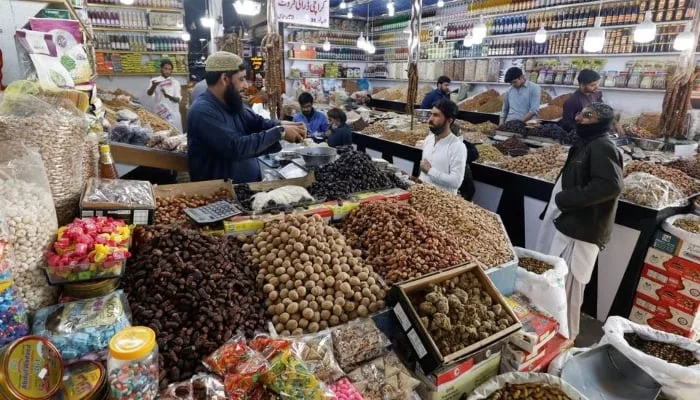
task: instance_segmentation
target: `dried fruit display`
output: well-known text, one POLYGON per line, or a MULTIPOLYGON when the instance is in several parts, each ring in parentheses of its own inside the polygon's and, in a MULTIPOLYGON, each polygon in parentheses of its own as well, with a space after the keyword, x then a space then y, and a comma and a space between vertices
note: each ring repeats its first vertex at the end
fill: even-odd
POLYGON ((563 168, 565 161, 565 156, 567 151, 564 147, 557 145, 553 145, 540 148, 535 150, 530 153, 520 157, 511 158, 504 161, 498 165, 500 168, 517 173, 534 176, 542 176, 554 168, 563 168))
POLYGON ((545 120, 555 120, 563 117, 563 107, 553 105, 549 105, 539 109, 539 118, 545 120))
POLYGON ((631 346, 649 355, 663 360, 672 363, 687 367, 700 364, 700 362, 692 352, 681 348, 673 344, 644 339, 634 333, 625 333, 624 338, 628 343, 631 346))
POLYGON ((523 400, 530 399, 553 400, 571 400, 560 388, 548 384, 534 383, 514 384, 506 383, 504 387, 496 391, 489 396, 486 400, 523 400))
POLYGON ((667 164, 665 165, 668 167, 677 169, 685 173, 691 177, 696 179, 700 179, 700 157, 696 156, 691 159, 680 159, 667 164))
POLYGON ((365 128, 362 131, 363 134, 368 135, 383 135, 389 131, 389 128, 384 125, 384 124, 380 122, 376 122, 369 125, 365 128))
POLYGON ((558 107, 562 107, 569 98, 571 95, 571 93, 567 94, 566 94, 558 96, 549 102, 549 105, 558 106, 558 107))
POLYGON ((528 154, 530 151, 530 147, 522 141, 515 137, 512 137, 499 144, 502 146, 503 150, 497 146, 496 146, 501 152, 505 151, 504 154, 516 157, 522 156, 528 154))
POLYGON ((488 136, 479 132, 475 131, 471 132, 463 132, 461 135, 463 139, 464 140, 470 143, 475 144, 481 144, 485 142, 488 138, 488 136))
POLYGON ((526 123, 522 121, 518 120, 511 120, 497 127, 497 131, 507 132, 514 133, 522 135, 527 135, 528 131, 526 123))
POLYGON ((540 104, 547 104, 552 101, 552 98, 550 94, 544 90, 541 91, 540 100, 540 104))
POLYGON ((371 267, 362 261, 359 250, 353 250, 340 232, 335 228, 327 225, 320 216, 287 215, 282 219, 266 223, 263 229, 243 245, 243 249, 250 254, 254 263, 260 267, 257 279, 266 297, 265 304, 277 331, 283 335, 297 335, 308 332, 316 332, 375 312, 382 308, 385 293, 371 267))
POLYGON ((503 107, 503 95, 496 97, 490 99, 486 102, 476 108, 476 112, 489 113, 500 113, 503 107))
POLYGON ((155 225, 165 225, 194 226, 189 218, 184 212, 184 209, 200 207, 221 200, 229 200, 233 198, 231 194, 228 190, 222 189, 208 196, 197 195, 161 196, 156 198, 156 202, 157 206, 155 212, 154 221, 155 225))
POLYGON ((640 128, 658 137, 659 131, 659 126, 661 118, 661 114, 657 112, 648 112, 646 113, 642 113, 638 119, 636 125, 640 128))
POLYGON ((633 137, 650 139, 654 139, 659 137, 651 132, 650 132, 643 128, 639 127, 635 125, 627 125, 622 127, 626 136, 633 137))
POLYGON ((530 136, 542 137, 556 140, 563 144, 567 145, 571 145, 575 143, 579 138, 575 131, 568 132, 560 127, 559 125, 550 123, 534 127, 529 133, 530 136))
POLYGON ((395 283, 418 277, 424 274, 438 271, 474 259, 461 243, 431 222, 413 208, 406 204, 389 201, 363 204, 345 219, 342 230, 351 246, 362 250, 366 262, 389 283, 395 283))
POLYGON ((428 133, 427 124, 423 130, 421 127, 416 127, 413 131, 405 130, 391 130, 381 135, 381 138, 387 140, 401 143, 410 146, 416 146, 417 142, 425 139, 429 132, 428 133))
POLYGON ((684 195, 674 184, 669 181, 644 172, 635 172, 626 176, 624 180, 624 187, 620 198, 628 201, 641 205, 657 209, 683 204, 684 195))
POLYGON ((429 220, 445 231, 450 233, 457 240, 463 241, 467 251, 488 267, 492 267, 504 264, 516 258, 515 257, 510 241, 500 221, 496 215, 472 203, 465 200, 460 196, 452 194, 429 185, 417 184, 410 188, 411 195, 410 204, 429 220))
POLYGON ((492 145, 488 144, 480 144, 476 146, 479 153, 479 157, 477 161, 482 163, 491 162, 497 163, 501 162, 505 160, 505 156, 497 148, 492 145))
POLYGON ((475 125, 475 129, 480 132, 487 135, 493 135, 497 128, 497 125, 494 123, 488 121, 478 124, 475 125))
POLYGON ((538 274, 542 274, 547 271, 552 270, 554 266, 537 259, 530 257, 519 258, 519 266, 531 272, 538 274))
POLYGON ((492 335, 504 330, 515 323, 504 307, 491 297, 478 278, 471 272, 466 272, 456 277, 430 286, 427 290, 412 296, 411 301, 418 312, 421 322, 431 336, 443 356, 454 353, 462 349, 487 338, 492 335))
POLYGON ((490 101, 497 98, 501 96, 498 91, 493 89, 489 89, 472 97, 459 104, 459 109, 465 111, 477 111, 479 107, 483 106, 490 101))
POLYGON ((679 218, 674 221, 673 225, 688 232, 697 234, 700 233, 700 221, 695 219, 687 218, 679 218))
POLYGON ((631 173, 636 172, 643 172, 648 173, 657 177, 668 181, 672 183, 686 196, 690 196, 700 192, 700 184, 695 180, 683 172, 676 169, 660 165, 635 160, 628 163, 624 166, 624 175, 625 177, 631 173))

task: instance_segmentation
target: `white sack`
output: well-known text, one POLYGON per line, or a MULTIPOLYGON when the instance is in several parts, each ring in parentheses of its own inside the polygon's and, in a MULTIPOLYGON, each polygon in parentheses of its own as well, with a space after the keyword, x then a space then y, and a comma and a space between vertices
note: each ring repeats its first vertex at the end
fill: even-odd
POLYGON ((690 244, 696 245, 700 245, 700 234, 695 234, 684 230, 680 228, 673 225, 674 222, 679 219, 688 219, 696 221, 700 221, 700 216, 693 214, 679 214, 666 218, 662 224, 662 229, 666 232, 673 235, 690 244))
POLYGON ((572 400, 587 400, 587 398, 573 387, 558 377, 543 373, 531 373, 509 372, 492 378, 481 385, 466 399, 469 400, 474 400, 487 399, 492 393, 505 386, 506 383, 514 384, 531 383, 538 383, 549 384, 558 387, 572 400))

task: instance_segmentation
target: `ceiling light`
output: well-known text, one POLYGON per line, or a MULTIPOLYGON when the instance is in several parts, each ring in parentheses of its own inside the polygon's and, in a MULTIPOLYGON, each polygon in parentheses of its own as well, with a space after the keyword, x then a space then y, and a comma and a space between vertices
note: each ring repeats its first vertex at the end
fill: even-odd
POLYGON ((339 6, 340 9, 345 9, 347 6, 344 0, 342 1, 341 2, 339 6))
POLYGON ((673 46, 674 50, 681 51, 685 51, 693 48, 694 36, 690 23, 684 27, 684 31, 678 34, 675 39, 673 46))
POLYGON ((395 8, 393 2, 390 1, 387 5, 388 13, 389 16, 391 17, 395 15, 395 8))
POLYGON ((375 46, 369 41, 367 41, 365 47, 365 51, 369 54, 374 54, 376 50, 375 46))
POLYGON ((473 36, 471 34, 468 34, 464 37, 463 42, 463 46, 468 48, 473 46, 474 42, 473 36))
POLYGON ((473 35, 472 34, 473 38, 473 44, 476 45, 481 45, 483 43, 484 37, 477 37, 473 35))
POLYGON ((302 43, 300 47, 301 52, 302 51, 306 51, 307 49, 307 45, 306 47, 305 43, 302 43))
POLYGON ((181 37, 183 41, 189 41, 191 39, 191 35, 188 33, 186 32, 182 34, 181 37))
POLYGON ((250 0, 236 0, 233 4, 236 11, 239 15, 250 16, 254 16, 259 14, 261 9, 261 4, 257 2, 250 0))
POLYGON ((350 19, 354 18, 353 17, 353 13, 352 10, 349 10, 347 14, 347 18, 350 19))
POLYGON ((473 27, 472 33, 474 38, 475 44, 480 44, 483 39, 486 35, 487 34, 487 30, 486 26, 484 22, 483 15, 480 15, 480 19, 478 23, 473 27))
POLYGON ((595 22, 594 28, 588 31, 585 37, 584 42, 584 52, 592 53, 596 53, 602 51, 605 41, 605 30, 601 28, 601 17, 596 17, 595 22))
POLYGON ((200 20, 202 26, 206 28, 210 28, 214 26, 214 21, 212 18, 206 17, 202 17, 200 20))
POLYGON ((134 4, 134 0, 120 0, 121 4, 128 5, 132 5, 134 4))
POLYGON ((639 43, 648 43, 654 40, 656 33, 657 28, 655 23, 652 20, 652 11, 646 11, 644 21, 636 26, 634 33, 634 42, 639 43))
POLYGON ((360 35, 357 39, 356 43, 356 47, 359 49, 360 49, 364 50, 366 45, 366 41, 364 37, 362 31, 360 35))
POLYGON ((547 39, 547 32, 543 24, 536 33, 535 36, 535 42, 539 44, 545 43, 547 39))
POLYGON ((331 44, 327 38, 323 44, 323 50, 327 52, 328 50, 329 52, 331 48, 331 44))
POLYGON ((438 7, 440 8, 444 6, 444 1, 442 0, 438 0, 437 4, 437 8, 438 7))

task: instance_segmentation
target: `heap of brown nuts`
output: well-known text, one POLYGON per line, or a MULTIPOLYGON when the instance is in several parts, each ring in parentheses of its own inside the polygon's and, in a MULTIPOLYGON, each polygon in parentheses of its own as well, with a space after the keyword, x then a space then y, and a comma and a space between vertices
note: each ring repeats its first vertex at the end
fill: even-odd
POLYGON ((533 176, 540 176, 545 174, 550 170, 556 167, 560 168, 564 166, 565 158, 567 151, 564 147, 557 145, 552 145, 535 150, 530 153, 520 157, 510 158, 499 164, 499 168, 518 173, 533 176))
POLYGON ((554 268, 553 266, 540 260, 530 257, 523 257, 519 259, 519 266, 531 272, 538 274, 542 274, 554 268))
POLYGON ((362 261, 359 250, 354 252, 337 229, 326 224, 320 216, 287 215, 282 219, 266 223, 263 229, 243 246, 259 267, 257 280, 267 298, 265 304, 278 333, 285 335, 297 335, 308 332, 316 332, 380 310, 384 305, 385 291, 371 268, 362 261))
POLYGON ((177 382, 204 370, 201 360, 202 356, 210 354, 239 331, 251 335, 264 328, 265 323, 262 292, 257 289, 254 267, 235 239, 223 236, 206 235, 196 231, 170 226, 139 226, 134 233, 133 255, 122 278, 121 286, 127 294, 131 308, 133 324, 148 326, 156 332, 160 356, 160 383, 163 388, 170 382, 177 382))
POLYGON ((634 333, 625 333, 624 336, 629 345, 649 355, 663 360, 667 362, 677 364, 686 367, 700 364, 700 360, 690 351, 669 343, 664 343, 656 341, 644 339, 634 333))
POLYGON ((221 200, 228 200, 232 199, 231 193, 225 189, 221 189, 209 196, 197 195, 184 195, 164 197, 158 197, 156 200, 157 206, 154 218, 154 224, 159 225, 169 225, 190 226, 190 221, 183 209, 200 207, 221 200))
POLYGON ((686 196, 690 196, 699 192, 700 192, 700 183, 683 172, 674 168, 664 166, 647 162, 639 161, 634 161, 627 163, 624 167, 624 175, 625 177, 634 172, 643 172, 648 173, 657 177, 668 181, 672 183, 686 196))
POLYGON ((688 232, 697 234, 700 233, 700 220, 693 219, 689 218, 679 218, 674 221, 673 225, 688 232))
POLYGON ((388 283, 395 283, 418 277, 425 274, 441 270, 473 259, 463 245, 429 221, 413 208, 406 204, 389 201, 363 204, 349 215, 343 223, 342 231, 346 236, 350 245, 363 251, 365 259, 388 283))
POLYGON ((504 161, 507 157, 495 147, 489 144, 478 144, 476 146, 479 153, 479 157, 477 161, 481 163, 490 162, 496 162, 496 163, 504 161))
POLYGON ((506 383, 502 388, 492 393, 486 400, 526 400, 530 399, 547 400, 571 400, 560 388, 549 384, 535 383, 512 384, 506 383))
POLYGON ((457 240, 461 242, 468 252, 488 267, 501 265, 515 258, 509 239, 496 215, 472 203, 465 200, 460 196, 449 193, 430 185, 418 184, 410 188, 411 195, 410 204, 432 222, 444 231, 448 232, 457 240))
POLYGON ((433 339, 442 355, 447 355, 458 351, 505 329, 516 322, 502 305, 493 300, 477 277, 471 272, 466 272, 461 275, 428 287, 425 291, 412 298, 412 302, 417 309, 422 323, 433 339))

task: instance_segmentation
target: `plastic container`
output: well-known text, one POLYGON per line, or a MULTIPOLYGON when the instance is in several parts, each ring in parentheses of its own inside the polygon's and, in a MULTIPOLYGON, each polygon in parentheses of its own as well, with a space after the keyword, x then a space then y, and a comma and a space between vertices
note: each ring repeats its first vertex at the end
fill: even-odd
POLYGON ((627 79, 628 81, 629 72, 627 71, 620 71, 616 78, 615 79, 615 87, 620 88, 626 88, 627 86, 627 79))
POLYGON ((639 86, 642 89, 652 89, 655 76, 655 72, 645 72, 639 86))
POLYGON ((101 280, 121 277, 123 271, 125 266, 126 260, 116 260, 104 263, 99 263, 81 264, 66 266, 47 266, 46 269, 47 278, 51 284, 59 284, 73 282, 82 282, 100 279, 101 280))
POLYGON ((603 86, 606 87, 615 87, 616 81, 617 71, 607 71, 603 86))
POLYGON ((63 289, 61 296, 62 298, 73 299, 85 299, 104 296, 111 293, 116 290, 119 282, 119 279, 114 278, 88 282, 70 283, 66 283, 62 285, 63 289))
POLYGON ((631 74, 627 84, 627 88, 639 88, 641 82, 642 76, 642 75, 640 71, 633 71, 631 74))
POLYGON ((158 396, 159 376, 158 350, 155 333, 150 327, 136 326, 122 330, 113 336, 109 344, 109 354, 107 366, 110 396, 111 400, 126 400, 136 398, 143 400, 153 400, 158 396))
POLYGON ((13 342, 0 350, 0 397, 4 400, 49 400, 59 391, 63 376, 63 361, 57 348, 46 339, 38 336, 27 336, 13 342), (27 365, 32 367, 27 369, 27 365))
POLYGON ((101 363, 94 361, 84 360, 86 361, 78 361, 65 366, 63 380, 57 400, 102 400, 108 398, 108 394, 105 369, 101 363))
POLYGON ((660 71, 656 73, 653 83, 653 89, 657 89, 661 90, 666 89, 667 75, 668 74, 665 72, 660 71))

